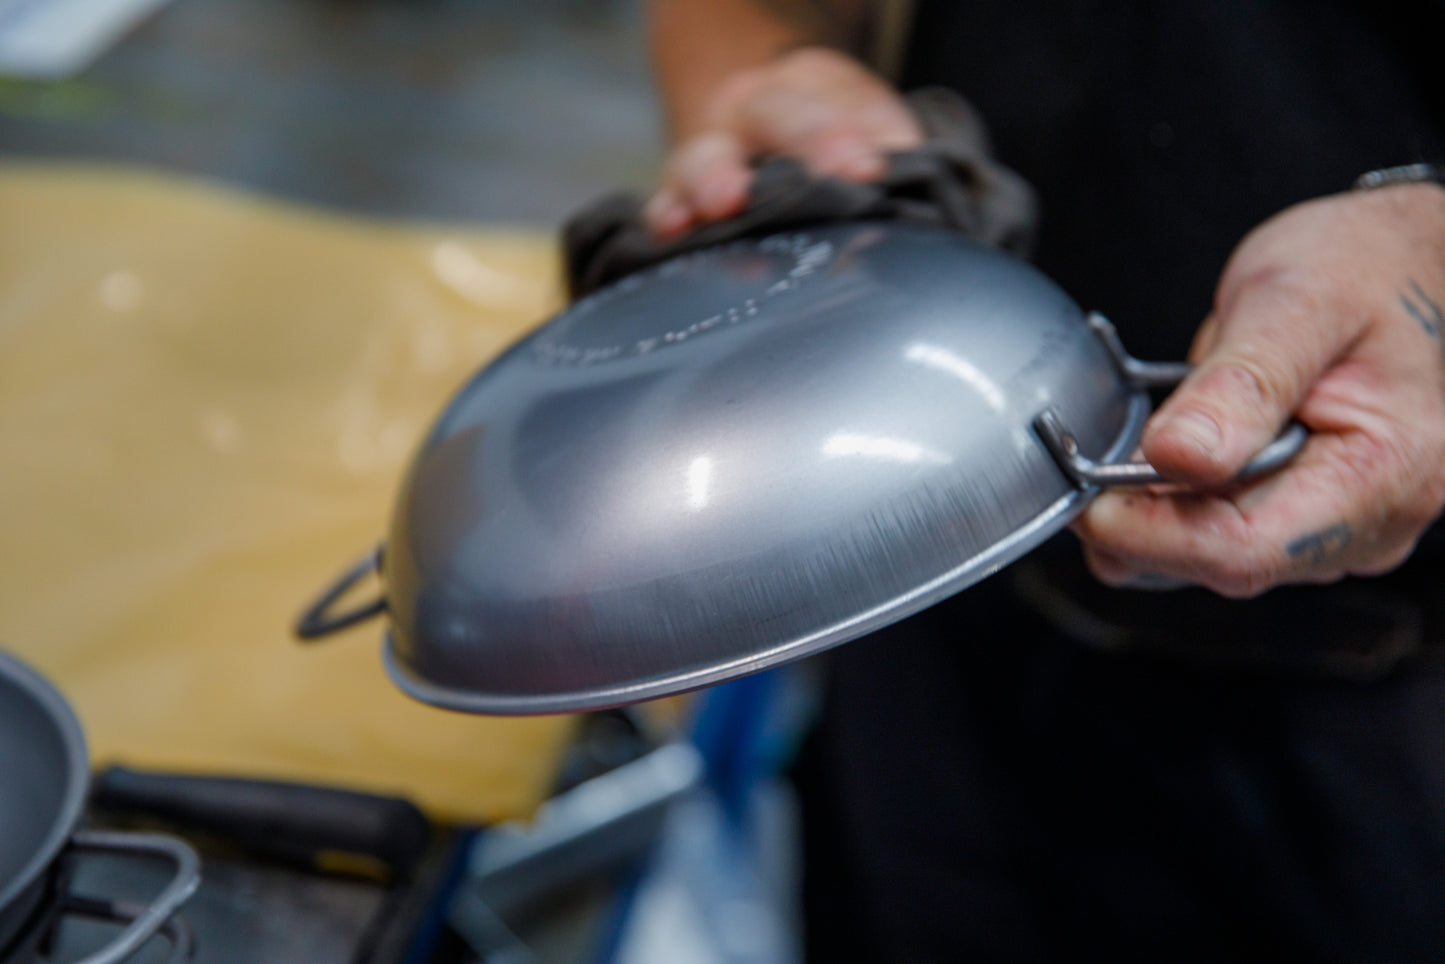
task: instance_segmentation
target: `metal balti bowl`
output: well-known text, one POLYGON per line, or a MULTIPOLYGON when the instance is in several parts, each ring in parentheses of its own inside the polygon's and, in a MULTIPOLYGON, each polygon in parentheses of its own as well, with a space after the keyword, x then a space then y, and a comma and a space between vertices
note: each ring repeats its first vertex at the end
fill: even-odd
MULTIPOLYGON (((385 609, 391 622, 384 660, 397 685, 420 700, 456 710, 501 714, 573 711, 629 703, 711 684, 824 650, 919 611, 998 570, 1067 525, 1104 483, 1158 480, 1147 465, 1127 463, 1149 411, 1147 387, 1179 380, 1185 366, 1140 364, 1123 353, 1106 322, 1086 315, 1061 289, 1029 265, 941 230, 858 222, 742 241, 676 258, 583 299, 498 357, 457 394, 428 435, 402 487, 385 550, 356 567, 310 609, 298 628, 304 637, 323 635, 385 609), (342 593, 375 564, 385 597, 348 613, 335 611, 342 593)), ((1255 471, 1287 458, 1299 437, 1275 445, 1255 471)))

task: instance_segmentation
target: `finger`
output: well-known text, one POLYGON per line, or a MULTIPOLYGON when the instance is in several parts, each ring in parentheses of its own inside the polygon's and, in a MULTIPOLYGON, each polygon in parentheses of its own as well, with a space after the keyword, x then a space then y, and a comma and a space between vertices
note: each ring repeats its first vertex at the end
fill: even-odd
POLYGON ((1086 542, 1083 547, 1085 562, 1090 571, 1098 580, 1106 585, 1117 588, 1127 586, 1137 571, 1120 557, 1090 544, 1086 542))
POLYGON ((797 157, 813 174, 861 181, 876 180, 886 171, 885 148, 891 141, 865 128, 856 114, 846 112, 832 102, 800 90, 784 90, 744 102, 738 108, 735 120, 747 143, 758 153, 797 157))
POLYGON ((652 233, 660 239, 668 240, 684 233, 693 224, 693 211, 670 185, 664 185, 645 205, 642 213, 643 221, 652 233))
POLYGON ((1084 556, 1087 567, 1099 581, 1111 587, 1157 591, 1168 591, 1188 586, 1188 581, 1159 573, 1137 569, 1128 560, 1084 543, 1084 556))
POLYGON ((873 181, 882 177, 886 171, 887 161, 882 149, 869 141, 856 130, 840 125, 821 127, 803 142, 798 154, 810 171, 816 175, 863 182, 873 181))
MULTIPOLYGON (((1290 468, 1236 496, 1195 493, 1105 492, 1075 523, 1075 530, 1092 551, 1110 558, 1115 571, 1152 572, 1200 584, 1228 596, 1250 596, 1283 582, 1330 581, 1350 572, 1371 570, 1403 557, 1409 526, 1384 526, 1379 499, 1368 494, 1382 488, 1382 480, 1367 478, 1372 455, 1367 439, 1343 436, 1315 436, 1290 468)), ((1386 478, 1384 489, 1394 485, 1386 478)))
POLYGON ((886 153, 915 147, 923 142, 922 130, 915 116, 896 91, 851 59, 826 50, 803 50, 781 59, 772 72, 739 74, 719 95, 709 126, 737 132, 746 147, 755 154, 775 154, 798 158, 815 174, 857 180, 877 179, 886 171, 886 153))
POLYGON ((1249 459, 1273 439, 1323 373, 1346 351, 1362 331, 1362 322, 1338 316, 1336 304, 1312 285, 1275 273, 1241 284, 1229 303, 1222 305, 1209 337, 1213 340, 1192 374, 1180 385, 1146 427, 1141 447, 1149 461, 1167 477, 1180 482, 1206 486, 1227 483, 1249 459))
POLYGON ((656 212, 660 222, 666 213, 673 225, 682 220, 677 208, 685 209, 689 221, 706 222, 721 220, 741 212, 746 204, 751 177, 744 148, 736 136, 718 131, 709 131, 692 137, 677 148, 668 164, 663 186, 659 191, 656 212))
POLYGON ((1186 357, 1191 364, 1198 365, 1214 348, 1218 341, 1219 332, 1218 315, 1211 312, 1196 332, 1186 357))

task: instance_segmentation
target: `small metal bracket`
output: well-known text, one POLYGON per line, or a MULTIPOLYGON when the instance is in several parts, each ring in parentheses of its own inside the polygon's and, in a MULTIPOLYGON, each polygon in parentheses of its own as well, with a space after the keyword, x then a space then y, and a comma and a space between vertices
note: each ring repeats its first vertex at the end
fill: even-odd
POLYGON ((1101 340, 1121 373, 1132 387, 1143 389, 1172 387, 1183 381, 1192 369, 1191 364, 1180 362, 1147 362, 1134 358, 1124 347, 1112 323, 1099 312, 1090 312, 1086 318, 1087 325, 1101 340))
POLYGON ((1034 418, 1034 428, 1061 469, 1074 483, 1084 488, 1128 484, 1145 484, 1165 481, 1152 466, 1144 462, 1128 462, 1113 464, 1100 463, 1082 454, 1075 435, 1067 428, 1053 409, 1047 409, 1034 418))
POLYGON ((295 633, 302 640, 308 641, 332 634, 385 612, 387 608, 385 598, 381 596, 356 605, 352 609, 341 612, 333 612, 334 605, 368 574, 381 572, 384 549, 379 545, 359 560, 338 579, 302 613, 295 626, 295 633))
MULTIPOLYGON (((1064 473, 1078 485, 1088 487, 1153 484, 1170 482, 1147 462, 1100 463, 1083 455, 1076 438, 1052 409, 1047 409, 1034 418, 1034 428, 1064 473)), ((1308 428, 1297 422, 1290 422, 1278 437, 1253 457, 1231 481, 1239 483, 1276 471, 1292 460, 1303 447, 1309 436, 1308 428)))
POLYGON ((1355 181, 1353 187, 1357 190, 1370 190, 1397 184, 1412 183, 1434 183, 1445 186, 1445 165, 1423 162, 1372 170, 1360 175, 1355 181))

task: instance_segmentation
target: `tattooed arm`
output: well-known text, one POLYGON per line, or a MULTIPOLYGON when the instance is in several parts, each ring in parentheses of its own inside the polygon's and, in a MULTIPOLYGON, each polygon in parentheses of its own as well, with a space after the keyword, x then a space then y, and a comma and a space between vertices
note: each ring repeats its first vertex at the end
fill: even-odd
POLYGON ((1152 419, 1143 438, 1143 453, 1168 477, 1199 486, 1223 484, 1294 415, 1314 432, 1302 454, 1286 470, 1244 488, 1205 495, 1165 491, 1104 494, 1076 524, 1095 574, 1114 585, 1163 575, 1201 584, 1227 595, 1248 596, 1285 582, 1327 582, 1348 574, 1379 574, 1400 564, 1445 504, 1445 316, 1445 189, 1432 184, 1410 184, 1319 199, 1287 210, 1253 231, 1235 251, 1219 283, 1214 310, 1201 328, 1191 354, 1198 367, 1152 419))
POLYGON ((699 224, 737 214, 745 204, 749 181, 748 156, 765 151, 795 155, 817 172, 864 181, 882 175, 885 151, 915 146, 921 138, 916 122, 894 90, 844 51, 855 46, 868 20, 868 0, 652 0, 649 9, 652 51, 675 147, 667 163, 662 184, 645 211, 651 228, 660 236, 674 236, 699 224))

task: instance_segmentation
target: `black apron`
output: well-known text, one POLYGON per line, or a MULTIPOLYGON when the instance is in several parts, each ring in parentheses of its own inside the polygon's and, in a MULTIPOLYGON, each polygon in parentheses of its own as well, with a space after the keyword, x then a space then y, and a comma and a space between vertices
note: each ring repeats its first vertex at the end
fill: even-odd
MULTIPOLYGON (((1409 565, 1387 579, 1283 590, 1240 604, 1197 590, 1158 595, 1104 590, 1087 577, 1068 539, 932 610, 834 653, 822 719, 797 768, 804 807, 809 959, 819 960, 1247 960, 1438 961, 1445 947, 1445 676, 1428 655, 1445 637, 1439 525, 1409 565)), ((1445 3, 1346 2, 942 0, 918 5, 904 85, 947 84, 971 99, 989 123, 999 158, 1035 184, 1043 204, 1036 262, 1085 306, 1108 314, 1140 358, 1181 359, 1230 251, 1250 228, 1292 203, 1345 189, 1365 169, 1445 157, 1445 3)))

